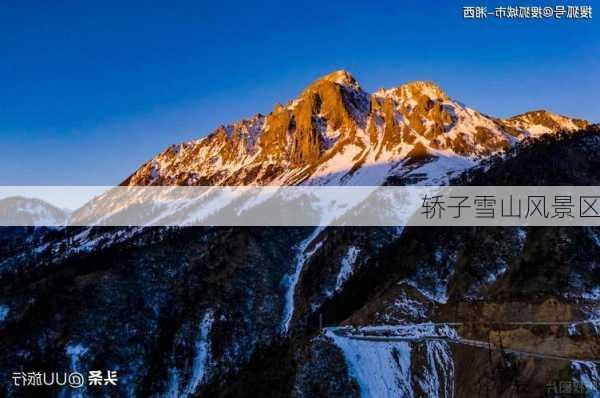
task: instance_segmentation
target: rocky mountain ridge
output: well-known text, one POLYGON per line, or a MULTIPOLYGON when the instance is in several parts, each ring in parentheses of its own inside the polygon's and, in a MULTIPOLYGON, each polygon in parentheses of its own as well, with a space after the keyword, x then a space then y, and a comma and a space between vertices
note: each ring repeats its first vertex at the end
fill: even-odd
POLYGON ((67 221, 71 213, 70 209, 65 209, 59 208, 43 200, 34 198, 27 198, 20 196, 13 196, 0 199, 0 221, 5 225, 36 225, 40 226, 55 225, 61 225, 67 221))
POLYGON ((488 116, 465 106, 450 97, 434 83, 418 81, 370 94, 364 91, 354 77, 346 71, 339 70, 314 81, 294 100, 285 105, 277 105, 269 115, 258 114, 249 119, 220 127, 206 137, 170 147, 142 166, 122 184, 129 185, 295 185, 299 184, 338 185, 380 185, 389 177, 409 174, 414 161, 436 160, 438 177, 428 183, 444 184, 449 175, 461 170, 481 157, 502 151, 524 139, 562 130, 573 131, 587 126, 588 122, 558 115, 545 111, 536 111, 505 119, 488 116))

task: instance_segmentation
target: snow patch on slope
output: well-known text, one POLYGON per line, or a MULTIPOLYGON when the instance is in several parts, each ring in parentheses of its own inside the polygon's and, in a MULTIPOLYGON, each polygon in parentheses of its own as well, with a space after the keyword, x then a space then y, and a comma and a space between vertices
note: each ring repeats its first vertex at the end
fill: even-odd
POLYGON ((399 296, 399 297, 395 299, 392 305, 397 310, 403 315, 407 316, 413 320, 426 318, 427 314, 427 310, 426 306, 422 303, 409 297, 404 291, 399 296))
POLYGON ((398 282, 399 285, 405 284, 412 287, 428 299, 437 303, 444 304, 448 301, 447 288, 448 280, 438 279, 435 280, 435 285, 431 287, 427 288, 422 286, 416 281, 409 279, 405 279, 398 282))
POLYGON ((341 262, 341 266, 337 277, 335 291, 339 290, 352 274, 354 270, 353 268, 360 250, 353 246, 351 246, 341 262))
MULTIPOLYGON (((419 324, 399 327, 386 325, 362 328, 359 330, 371 332, 394 333, 395 338, 400 335, 408 339, 404 341, 372 341, 355 339, 336 333, 334 329, 327 329, 326 333, 341 350, 348 365, 350 376, 355 379, 360 388, 362 397, 416 397, 420 396, 435 397, 439 396, 448 397, 453 396, 454 386, 454 364, 448 342, 440 340, 417 341, 425 336, 441 336, 448 335, 455 336, 455 332, 449 328, 439 328, 432 324, 419 324), (415 360, 420 351, 419 345, 424 345, 425 351, 424 362, 415 360)), ((360 336, 360 332, 353 332, 352 336, 360 336)))
POLYGON ((10 310, 8 306, 4 305, 0 305, 0 322, 3 322, 6 318, 10 310))
POLYGON ((349 368, 350 374, 359 385, 362 397, 414 397, 411 374, 411 348, 409 342, 366 342, 344 338, 331 334, 335 343, 342 351, 349 368))

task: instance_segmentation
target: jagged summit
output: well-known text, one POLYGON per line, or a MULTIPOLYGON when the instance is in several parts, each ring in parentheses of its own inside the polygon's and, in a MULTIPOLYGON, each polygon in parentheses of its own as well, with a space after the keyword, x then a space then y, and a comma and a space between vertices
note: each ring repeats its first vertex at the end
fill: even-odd
POLYGON ((412 81, 393 88, 385 89, 387 88, 381 88, 373 94, 378 97, 394 96, 405 100, 416 99, 421 96, 424 96, 432 100, 437 100, 441 101, 448 100, 449 96, 438 85, 431 81, 412 81))
POLYGON ((445 100, 449 98, 443 90, 439 86, 434 83, 430 81, 414 81, 402 85, 398 88, 401 93, 408 97, 413 97, 419 94, 425 95, 431 99, 445 100))
POLYGON ((560 130, 571 130, 582 129, 588 126, 590 124, 585 120, 572 118, 545 110, 540 109, 538 110, 530 111, 512 117, 507 120, 507 122, 513 124, 515 127, 525 129, 531 130, 532 135, 538 135, 560 130))
POLYGON ((542 122, 546 122, 550 119, 555 121, 560 120, 567 120, 576 121, 583 126, 588 124, 588 122, 582 119, 577 119, 562 115, 543 109, 538 109, 536 110, 528 111, 511 117, 507 120, 524 120, 542 122))
POLYGON ((363 91, 356 79, 346 70, 337 70, 314 81, 295 99, 284 105, 278 105, 266 116, 260 115, 220 127, 204 138, 171 147, 144 165, 123 183, 133 185, 181 185, 344 184, 381 184, 393 177, 395 181, 443 184, 453 175, 471 166, 483 157, 505 150, 524 138, 564 130, 576 130, 586 126, 588 122, 543 111, 528 112, 508 119, 494 118, 467 107, 451 98, 435 83, 428 81, 414 81, 389 89, 382 89, 372 94, 363 91), (427 153, 426 157, 412 156, 417 153, 427 153))
POLYGON ((358 85, 358 83, 351 73, 345 70, 341 69, 342 70, 337 70, 318 79, 318 81, 322 80, 331 82, 345 86, 353 86, 358 85))

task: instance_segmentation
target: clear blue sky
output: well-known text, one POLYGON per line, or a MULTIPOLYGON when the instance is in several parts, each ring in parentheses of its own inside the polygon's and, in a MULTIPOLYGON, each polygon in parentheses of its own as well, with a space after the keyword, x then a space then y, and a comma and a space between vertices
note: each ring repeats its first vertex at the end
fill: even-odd
POLYGON ((147 2, 21 1, 0 3, 0 140, 3 154, 0 169, 0 185, 92 185, 117 184, 150 157, 170 144, 206 135, 218 125, 260 112, 268 113, 275 103, 292 99, 312 80, 335 69, 348 69, 368 91, 397 85, 410 80, 424 79, 436 81, 449 95, 478 110, 498 116, 507 116, 533 109, 542 108, 600 122, 600 1, 586 0, 581 3, 595 6, 593 21, 471 21, 462 19, 462 5, 507 5, 521 2, 389 1, 242 1, 147 2))

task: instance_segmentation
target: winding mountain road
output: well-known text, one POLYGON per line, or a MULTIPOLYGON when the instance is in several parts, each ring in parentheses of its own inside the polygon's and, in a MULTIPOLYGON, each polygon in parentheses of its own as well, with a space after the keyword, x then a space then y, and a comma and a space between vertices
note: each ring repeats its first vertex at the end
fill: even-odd
MULTIPOLYGON (((344 328, 335 328, 331 331, 340 337, 355 340, 374 342, 399 342, 444 341, 454 344, 460 344, 494 351, 498 351, 511 354, 547 359, 569 361, 591 361, 600 364, 600 358, 579 358, 550 354, 531 351, 526 351, 498 346, 492 343, 484 341, 462 338, 458 336, 454 337, 442 335, 424 335, 423 333, 412 335, 393 335, 394 332, 404 332, 409 331, 411 326, 398 326, 395 330, 392 326, 391 328, 371 327, 368 326, 360 329, 344 328), (382 331, 391 334, 387 335, 381 335, 382 331)), ((561 322, 557 321, 531 321, 529 322, 485 322, 485 324, 497 324, 531 326, 569 326, 578 324, 593 323, 594 321, 561 322)), ((434 327, 439 326, 461 326, 465 323, 456 322, 451 323, 442 323, 420 324, 434 327)))

